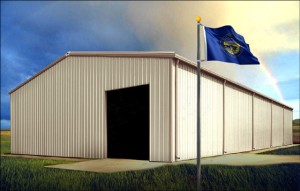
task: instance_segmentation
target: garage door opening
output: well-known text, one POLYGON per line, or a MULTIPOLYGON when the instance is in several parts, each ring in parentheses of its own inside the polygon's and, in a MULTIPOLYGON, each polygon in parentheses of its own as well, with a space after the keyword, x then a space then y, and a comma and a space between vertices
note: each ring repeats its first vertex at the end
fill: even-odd
POLYGON ((123 158, 145 160, 149 160, 149 85, 140 86, 127 88, 117 90, 107 91, 107 128, 108 158, 123 158))

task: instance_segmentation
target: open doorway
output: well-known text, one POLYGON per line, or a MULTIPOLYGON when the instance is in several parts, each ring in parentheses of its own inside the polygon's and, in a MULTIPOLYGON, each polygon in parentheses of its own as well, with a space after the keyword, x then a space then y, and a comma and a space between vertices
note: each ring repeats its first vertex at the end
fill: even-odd
POLYGON ((108 158, 124 158, 145 160, 149 160, 149 85, 144 85, 133 87, 115 90, 107 91, 107 128, 108 158))

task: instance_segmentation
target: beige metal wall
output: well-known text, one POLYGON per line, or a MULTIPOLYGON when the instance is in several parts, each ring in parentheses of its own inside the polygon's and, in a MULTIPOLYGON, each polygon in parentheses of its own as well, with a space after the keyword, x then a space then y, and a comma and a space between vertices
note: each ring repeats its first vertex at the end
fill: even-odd
MULTIPOLYGON (((197 87, 196 68, 177 58, 109 57, 85 56, 69 56, 64 59, 11 94, 11 113, 12 153, 72 157, 103 158, 107 157, 106 112, 106 91, 122 88, 148 84, 150 88, 150 161, 170 161, 190 159, 196 158, 196 91, 197 87)), ((292 111, 255 96, 250 92, 219 77, 202 72, 201 97, 201 153, 202 157, 218 155, 225 153, 233 153, 252 150, 253 143, 256 149, 269 147, 271 142, 273 146, 278 146, 292 143, 292 111)))
POLYGON ((191 67, 181 63, 179 63, 177 67, 177 89, 176 87, 177 95, 176 99, 177 103, 177 115, 176 122, 177 126, 176 131, 176 154, 177 160, 184 160, 198 157, 196 156, 196 114, 197 110, 196 101, 196 93, 197 87, 196 70, 191 67))
POLYGON ((201 78, 201 156, 205 157, 209 156, 222 155, 223 153, 223 81, 219 80, 204 73, 202 73, 201 78))
POLYGON ((287 109, 284 109, 284 145, 288 145, 293 143, 292 125, 292 111, 287 109))
MULTIPOLYGON (((197 109, 196 104, 197 86, 196 69, 180 63, 177 69, 177 80, 178 85, 177 90, 177 113, 178 111, 176 121, 178 131, 177 140, 177 152, 176 156, 181 158, 177 160, 183 160, 196 158, 196 117, 197 109)), ((201 156, 203 157, 223 154, 223 82, 202 72, 201 77, 201 149, 201 156)))
POLYGON ((271 134, 272 128, 271 130, 272 121, 271 116, 272 118, 271 109, 271 102, 259 96, 254 95, 253 100, 253 137, 254 149, 257 149, 270 148, 271 144, 271 134))
POLYGON ((170 142, 169 89, 170 78, 169 73, 171 65, 171 58, 141 58, 79 57, 69 56, 11 94, 11 119, 12 141, 12 153, 74 157, 103 158, 107 157, 106 112, 106 106, 105 91, 122 88, 146 84, 150 84, 150 161, 170 161, 170 142))
POLYGON ((242 89, 230 84, 226 84, 225 89, 225 118, 224 149, 224 153, 233 153, 252 150, 252 95, 246 91, 242 89))
MULTIPOLYGON (((283 108, 271 103, 271 101, 230 83, 225 83, 224 80, 214 77, 203 72, 201 78, 201 156, 205 157, 209 156, 222 155, 224 148, 224 153, 234 153, 248 151, 255 149, 271 148, 271 142, 274 146, 282 143, 283 137, 283 108)), ((185 64, 179 63, 175 72, 177 87, 175 84, 176 100, 177 106, 176 110, 175 121, 176 137, 175 135, 176 154, 177 160, 183 160, 196 158, 196 86, 196 69, 185 64)), ((286 131, 291 133, 291 118, 286 115, 286 131)), ((286 134, 287 140, 290 140, 290 135, 286 134)), ((286 112, 291 114, 291 110, 286 110, 286 112)))
POLYGON ((272 146, 274 147, 278 146, 282 146, 283 144, 283 112, 284 112, 282 107, 277 105, 273 103, 272 106, 272 146))
POLYGON ((201 139, 201 156, 205 157, 209 156, 222 155, 223 153, 223 81, 219 80, 208 75, 202 72, 201 81, 201 139))

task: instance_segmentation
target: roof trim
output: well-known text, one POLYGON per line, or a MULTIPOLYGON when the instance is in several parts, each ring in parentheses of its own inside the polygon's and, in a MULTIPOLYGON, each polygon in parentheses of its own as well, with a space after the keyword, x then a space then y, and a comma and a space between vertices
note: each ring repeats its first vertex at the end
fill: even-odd
POLYGON ((156 57, 165 58, 174 58, 175 56, 175 52, 171 51, 138 51, 140 52, 132 51, 113 52, 100 52, 86 51, 83 51, 79 52, 69 52, 65 54, 68 56, 92 56, 111 57, 153 57, 158 58, 156 57))
MULTIPOLYGON (((78 57, 84 56, 82 57, 88 56, 111 57, 137 57, 160 58, 172 58, 177 59, 190 66, 197 68, 196 63, 190 60, 179 55, 172 51, 152 51, 140 52, 142 51, 136 52, 137 51, 129 52, 131 51, 123 52, 99 52, 83 51, 81 52, 68 52, 63 56, 59 58, 37 73, 27 80, 22 83, 18 86, 9 92, 9 94, 11 94, 32 80, 47 70, 54 66, 61 61, 70 56, 80 56, 78 57)), ((201 66, 201 70, 207 74, 230 83, 247 91, 253 94, 254 95, 259 95, 259 96, 267 99, 273 103, 273 102, 282 106, 289 109, 293 110, 293 108, 262 94, 254 90, 239 83, 233 81, 217 74, 202 67, 201 66)))

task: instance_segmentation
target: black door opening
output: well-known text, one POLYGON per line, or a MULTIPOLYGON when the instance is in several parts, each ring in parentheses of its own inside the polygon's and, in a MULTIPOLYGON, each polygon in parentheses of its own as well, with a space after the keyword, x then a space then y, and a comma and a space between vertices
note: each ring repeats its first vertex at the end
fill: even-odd
POLYGON ((145 160, 149 160, 149 85, 143 85, 141 86, 133 87, 122 89, 117 90, 107 91, 107 128, 108 158, 124 158, 145 160))

